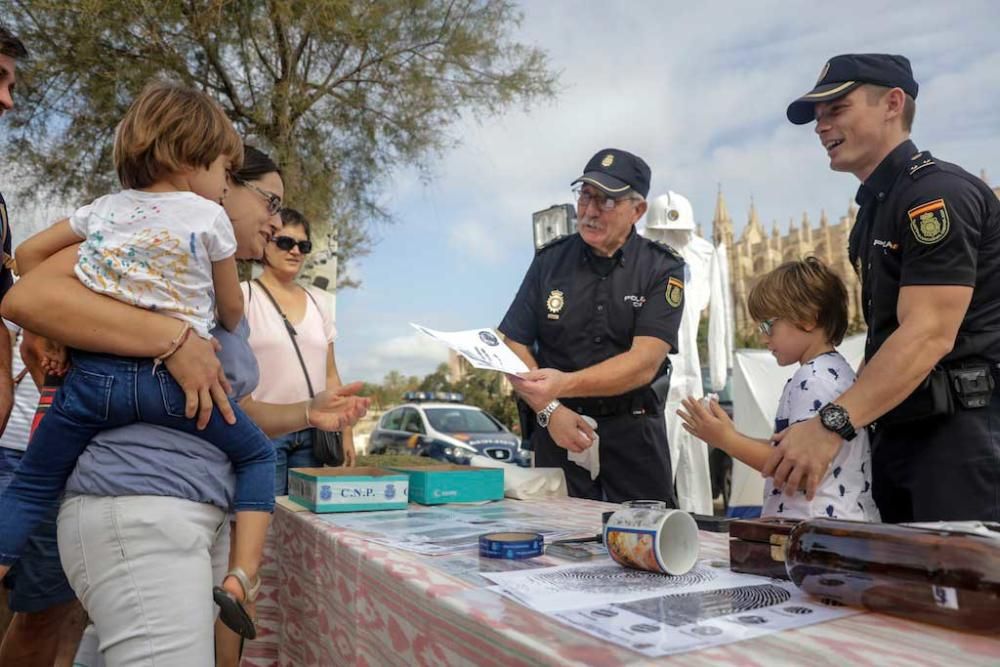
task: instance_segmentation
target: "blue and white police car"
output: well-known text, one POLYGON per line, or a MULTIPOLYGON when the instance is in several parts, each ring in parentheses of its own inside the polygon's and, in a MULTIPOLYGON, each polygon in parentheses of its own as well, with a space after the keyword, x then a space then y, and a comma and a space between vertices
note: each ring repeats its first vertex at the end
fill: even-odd
POLYGON ((446 462, 468 465, 476 455, 485 456, 493 460, 525 467, 530 467, 530 452, 521 448, 521 440, 497 419, 480 408, 462 403, 462 394, 438 392, 408 392, 404 397, 407 402, 386 412, 370 436, 368 450, 369 454, 409 454, 429 457, 446 462))

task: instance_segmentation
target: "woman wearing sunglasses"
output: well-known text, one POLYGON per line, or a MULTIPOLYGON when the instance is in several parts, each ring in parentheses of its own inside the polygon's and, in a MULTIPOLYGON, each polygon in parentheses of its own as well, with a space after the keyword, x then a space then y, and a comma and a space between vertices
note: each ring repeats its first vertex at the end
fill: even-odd
MULTIPOLYGON (((251 330, 249 341, 257 359, 263 380, 252 394, 255 400, 276 404, 296 403, 309 399, 310 393, 341 386, 334 355, 335 328, 328 294, 314 287, 303 287, 296 281, 312 249, 309 221, 300 213, 288 207, 280 210, 283 227, 264 248, 262 273, 256 280, 243 283, 245 311, 251 330), (302 359, 301 365, 291 338, 292 331, 302 359), (302 366, 308 370, 308 383, 302 366)), ((276 495, 287 494, 288 469, 298 467, 311 467, 319 465, 312 451, 312 429, 306 429, 272 439, 276 452, 276 495)), ((350 428, 342 431, 345 465, 352 466, 356 457, 350 428)))

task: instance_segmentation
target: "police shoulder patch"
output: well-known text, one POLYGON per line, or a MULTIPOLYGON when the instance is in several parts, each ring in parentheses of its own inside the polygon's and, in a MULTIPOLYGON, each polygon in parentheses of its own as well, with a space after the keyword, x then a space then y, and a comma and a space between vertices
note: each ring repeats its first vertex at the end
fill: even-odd
POLYGON ((944 199, 940 198, 911 208, 907 212, 911 231, 915 239, 920 243, 930 245, 938 242, 947 236, 950 228, 950 220, 944 199))
POLYGON ((675 277, 669 277, 665 293, 665 298, 668 304, 673 307, 676 308, 680 306, 682 302, 684 285, 683 281, 675 277))

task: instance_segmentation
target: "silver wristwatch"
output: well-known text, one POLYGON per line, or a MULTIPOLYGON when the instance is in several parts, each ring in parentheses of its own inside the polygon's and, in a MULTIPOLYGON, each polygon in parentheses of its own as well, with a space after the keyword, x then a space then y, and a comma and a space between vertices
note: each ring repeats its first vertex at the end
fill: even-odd
POLYGON ((539 412, 537 413, 536 418, 538 425, 542 428, 547 428, 551 416, 556 409, 561 405, 558 400, 553 400, 548 404, 539 412))

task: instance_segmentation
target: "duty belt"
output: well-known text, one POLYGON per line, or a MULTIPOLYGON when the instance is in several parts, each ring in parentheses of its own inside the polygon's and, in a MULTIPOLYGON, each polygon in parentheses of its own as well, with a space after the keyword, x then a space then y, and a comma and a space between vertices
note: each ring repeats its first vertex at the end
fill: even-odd
POLYGON ((561 403, 575 412, 596 418, 629 415, 637 416, 656 413, 655 402, 649 389, 645 387, 630 393, 619 396, 560 399, 561 403))

